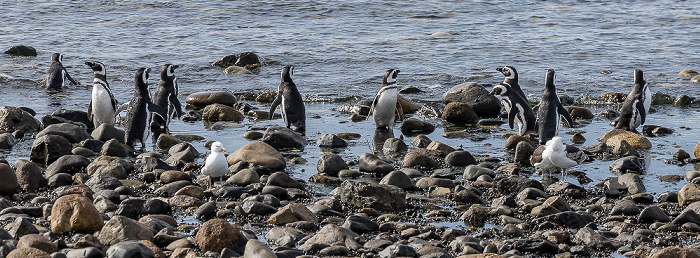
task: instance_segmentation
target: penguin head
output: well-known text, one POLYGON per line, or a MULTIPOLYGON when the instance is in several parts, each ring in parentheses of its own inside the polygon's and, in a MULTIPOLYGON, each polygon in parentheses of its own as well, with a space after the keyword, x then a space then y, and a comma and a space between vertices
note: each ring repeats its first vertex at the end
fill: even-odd
POLYGON ((63 56, 59 53, 53 53, 51 59, 53 64, 53 62, 63 63, 62 62, 62 60, 63 56))
POLYGON ((545 82, 546 89, 547 88, 554 87, 555 73, 556 72, 552 69, 548 69, 546 73, 545 82))
POLYGON ((175 69, 179 68, 181 66, 177 65, 169 64, 164 64, 161 68, 161 79, 171 78, 175 76, 174 75, 175 69))
POLYGON ((500 84, 495 85, 489 95, 500 95, 504 96, 509 94, 509 89, 508 85, 503 83, 498 83, 500 84))
POLYGON ((212 153, 217 152, 226 152, 226 149, 224 148, 222 143, 217 141, 218 142, 214 142, 211 146, 211 149, 212 153))
POLYGON ((396 83, 396 79, 400 70, 396 69, 388 69, 385 74, 384 76, 383 83, 385 85, 390 85, 396 83))
POLYGON ((290 65, 286 65, 282 70, 281 74, 281 78, 283 81, 287 80, 287 81, 291 80, 291 75, 293 75, 294 66, 290 65))
POLYGON ((495 69, 500 72, 508 79, 514 80, 518 78, 517 75, 517 71, 514 67, 510 66, 503 66, 505 67, 500 67, 495 69))
POLYGON ((149 74, 151 70, 150 68, 139 68, 135 75, 135 80, 138 87, 139 83, 141 83, 145 85, 147 85, 147 81, 149 77, 149 74))
POLYGON ((85 64, 91 68, 93 70, 94 74, 97 74, 106 75, 106 70, 104 64, 100 62, 94 61, 92 62, 85 62, 85 64))
POLYGON ((635 84, 642 85, 642 86, 646 84, 646 82, 644 79, 643 71, 639 69, 636 69, 634 72, 634 78, 635 84))

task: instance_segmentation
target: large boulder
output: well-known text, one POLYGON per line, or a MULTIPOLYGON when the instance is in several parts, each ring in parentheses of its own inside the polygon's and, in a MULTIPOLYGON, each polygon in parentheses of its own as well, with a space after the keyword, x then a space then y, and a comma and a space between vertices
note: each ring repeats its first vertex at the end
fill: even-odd
POLYGON ((476 123, 479 119, 479 117, 469 104, 464 103, 460 102, 451 102, 445 107, 443 112, 441 118, 446 121, 455 124, 472 124, 476 123))
POLYGON ((232 106, 237 103, 236 97, 231 93, 227 91, 216 91, 212 92, 200 92, 194 93, 190 95, 186 98, 186 103, 193 106, 201 108, 213 104, 221 104, 227 106, 232 106))
POLYGON ((87 139, 93 138, 88 134, 85 128, 81 126, 71 123, 60 123, 58 124, 53 124, 48 126, 36 135, 36 139, 44 135, 50 135, 48 134, 58 135, 63 137, 72 143, 77 143, 87 139))
POLYGON ((243 114, 233 108, 233 107, 221 104, 215 103, 209 105, 205 107, 202 113, 202 119, 209 122, 225 121, 240 122, 245 118, 243 114))
POLYGON ((70 155, 72 149, 71 144, 68 140, 61 136, 57 135, 44 135, 44 136, 36 138, 32 144, 30 155, 30 160, 37 163, 42 164, 50 164, 59 158, 65 155, 70 155))
MULTIPOLYGON (((416 148, 408 152, 404 158, 403 162, 401 166, 404 168, 419 167, 423 168, 432 169, 440 167, 442 163, 444 157, 443 153, 437 150, 433 150, 420 148, 416 148)), ((432 144, 436 142, 434 142, 430 145, 436 146, 432 144)))
POLYGON ((371 173, 376 174, 382 176, 387 174, 394 170, 393 166, 392 166, 377 156, 373 154, 369 153, 363 153, 359 159, 359 170, 363 172, 371 173))
POLYGON ((339 171, 350 168, 348 166, 339 154, 329 153, 329 154, 325 154, 321 157, 319 159, 317 163, 317 170, 321 173, 325 173, 330 176, 337 177, 339 171))
POLYGON ((251 142, 229 155, 227 158, 229 165, 235 164, 241 161, 252 163, 263 166, 273 171, 278 171, 283 170, 286 166, 286 162, 283 156, 274 148, 268 144, 263 142, 251 142))
POLYGON ((216 252, 221 252, 222 249, 227 248, 231 249, 238 253, 243 253, 246 244, 248 240, 239 228, 223 219, 211 219, 203 224, 195 236, 195 242, 203 252, 211 251, 216 252))
POLYGON ((90 234, 101 229, 103 226, 103 221, 99 212, 88 198, 79 194, 70 194, 59 197, 54 204, 51 211, 51 231, 55 234, 59 235, 68 232, 77 232, 90 234))
POLYGON ((19 188, 17 177, 14 170, 8 165, 4 163, 0 163, 0 195, 7 196, 11 196, 18 192, 19 188))
POLYGON ((2 106, 0 109, 0 130, 4 131, 9 132, 19 131, 23 133, 37 132, 41 126, 40 122, 35 118, 28 112, 20 108, 6 106, 2 106))
POLYGON ((37 56, 37 52, 35 48, 30 46, 20 45, 16 45, 18 46, 13 46, 7 49, 4 53, 8 55, 15 56, 37 56))
POLYGON ((218 66, 222 68, 226 68, 230 66, 235 66, 242 67, 249 70, 258 69, 261 65, 261 59, 258 55, 253 52, 241 52, 243 53, 225 56, 220 59, 212 64, 212 66, 218 66))
POLYGON ((113 126, 105 123, 103 123, 92 131, 91 136, 95 139, 104 142, 106 142, 112 139, 115 139, 121 143, 124 143, 125 135, 124 131, 113 126))
POLYGON ((98 236, 99 242, 106 245, 110 245, 129 240, 151 240, 155 233, 152 228, 145 224, 124 216, 114 215, 104 226, 98 236))
POLYGON ((678 202, 680 206, 685 206, 695 202, 700 201, 700 185, 692 183, 687 183, 678 193, 678 202))
POLYGON ((299 134, 288 128, 284 127, 278 127, 274 126, 272 127, 268 127, 263 136, 262 141, 268 144, 274 148, 278 150, 303 150, 305 145, 307 144, 305 137, 299 134))
POLYGON ((358 208, 373 208, 380 211, 387 212, 397 212, 405 209, 406 203, 406 195, 405 191, 398 187, 390 185, 382 185, 371 182, 359 182, 345 181, 337 188, 332 192, 343 202, 358 208))
POLYGON ((22 159, 18 159, 14 165, 16 169, 15 173, 17 178, 17 182, 20 188, 25 191, 29 192, 33 192, 46 184, 46 179, 44 178, 42 170, 35 163, 22 159))
POLYGON ((67 121, 79 124, 84 124, 88 131, 94 130, 94 123, 91 121, 89 119, 86 111, 78 110, 74 110, 60 109, 53 112, 50 116, 66 119, 67 121))
POLYGON ((598 140, 604 143, 608 146, 612 147, 619 146, 623 140, 630 144, 633 148, 638 149, 650 149, 652 145, 650 141, 647 138, 640 134, 620 129, 615 129, 605 133, 598 138, 598 140))
POLYGON ((67 173, 72 175, 82 171, 90 164, 90 160, 85 157, 78 155, 66 155, 61 157, 54 162, 46 168, 46 177, 50 177, 58 173, 67 173))
POLYGON ((443 103, 448 104, 452 102, 459 102, 469 104, 479 117, 495 117, 500 113, 501 107, 499 99, 495 96, 489 95, 489 91, 480 84, 466 82, 453 87, 444 94, 442 98, 443 103))

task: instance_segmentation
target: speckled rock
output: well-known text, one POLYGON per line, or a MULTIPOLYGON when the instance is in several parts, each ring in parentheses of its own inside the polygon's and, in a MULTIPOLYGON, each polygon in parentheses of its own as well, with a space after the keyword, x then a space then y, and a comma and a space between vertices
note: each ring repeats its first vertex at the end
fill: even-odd
POLYGON ((692 183, 687 183, 678 193, 678 202, 680 206, 685 206, 695 202, 700 201, 700 185, 692 183))
POLYGON ((88 198, 78 194, 71 194, 62 196, 56 200, 51 211, 51 231, 54 233, 59 235, 68 232, 92 233, 99 230, 103 227, 103 221, 99 212, 88 198))
POLYGON ((101 230, 98 236, 99 242, 109 246, 123 241, 132 240, 151 240, 155 233, 153 229, 145 224, 123 216, 116 215, 112 217, 104 226, 101 230))
POLYGON ((362 208, 367 207, 373 208, 380 211, 394 212, 403 210, 406 206, 406 192, 396 186, 384 185, 368 182, 360 182, 344 181, 341 186, 335 189, 332 193, 342 201, 351 205, 362 208))
POLYGON ((6 258, 26 258, 30 257, 35 258, 53 258, 49 254, 39 249, 30 247, 25 247, 27 248, 19 248, 14 250, 8 254, 6 258))
POLYGON ((203 224, 196 234, 195 239, 196 243, 202 251, 207 251, 220 252, 222 249, 227 248, 231 249, 239 253, 243 253, 248 240, 238 227, 230 223, 224 219, 211 219, 203 224))
POLYGON ((58 251, 58 248, 56 244, 52 242, 47 238, 38 234, 29 234, 21 237, 17 244, 17 248, 34 248, 39 249, 47 253, 52 253, 58 251))
POLYGON ((435 130, 435 126, 430 123, 414 118, 409 118, 404 120, 400 127, 401 132, 405 134, 430 134, 435 130))
POLYGON ((623 140, 627 141, 630 145, 636 149, 650 149, 652 146, 650 141, 645 137, 639 134, 632 132, 627 131, 620 129, 615 129, 601 135, 598 140, 605 143, 609 146, 617 146, 623 140))

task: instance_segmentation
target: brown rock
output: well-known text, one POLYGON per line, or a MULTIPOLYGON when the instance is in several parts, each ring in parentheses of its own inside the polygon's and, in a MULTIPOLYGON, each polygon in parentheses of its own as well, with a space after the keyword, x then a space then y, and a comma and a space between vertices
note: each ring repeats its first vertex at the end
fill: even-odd
POLYGON ((650 149, 652 145, 650 141, 645 137, 639 134, 632 132, 620 129, 615 129, 601 135, 598 140, 605 143, 606 145, 611 147, 618 146, 622 140, 627 141, 630 145, 636 149, 650 149))
POLYGON ((446 155, 450 153, 455 151, 455 149, 450 146, 440 142, 436 141, 432 141, 425 149, 438 151, 444 155, 446 155))
POLYGON ((15 172, 17 179, 18 186, 23 190, 29 192, 33 192, 45 184, 46 179, 44 178, 42 170, 34 163, 24 159, 20 159, 15 162, 15 166, 16 170, 15 172))
POLYGON ((530 140, 526 137, 515 134, 510 136, 509 137, 506 142, 505 147, 507 149, 514 149, 516 148, 518 143, 522 141, 530 142, 528 141, 530 140))
POLYGON ((163 184, 166 184, 182 180, 191 181, 192 179, 190 175, 182 171, 173 170, 169 170, 164 172, 160 175, 160 179, 163 184))
POLYGON ((163 251, 154 243, 148 240, 142 240, 138 241, 140 242, 153 251, 155 255, 154 258, 167 258, 167 257, 163 251))
POLYGON ((620 103, 624 102, 627 96, 627 94, 623 93, 605 93, 601 95, 601 100, 606 101, 604 102, 620 103))
POLYGON ((264 166, 273 171, 278 171, 283 170, 286 166, 286 162, 283 156, 278 151, 268 144, 263 142, 252 142, 237 150, 226 158, 230 166, 240 161, 244 161, 264 166))
POLYGON ((163 221, 169 224, 174 227, 176 227, 178 226, 177 221, 173 217, 169 215, 159 214, 152 214, 143 217, 139 219, 139 222, 145 222, 147 219, 152 218, 158 219, 163 221))
POLYGON ((14 170, 8 165, 4 163, 0 163, 0 195, 6 195, 11 196, 18 192, 19 188, 17 177, 14 170))
POLYGON ((68 232, 78 232, 90 234, 101 229, 104 223, 100 214, 91 201, 87 197, 77 194, 71 194, 62 196, 56 200, 51 211, 51 231, 58 235, 68 232))
POLYGON ((415 102, 411 100, 406 98, 400 94, 397 97, 397 101, 401 104, 402 110, 404 114, 413 114, 417 112, 420 108, 420 105, 419 105, 415 102))
POLYGON ((17 244, 17 248, 34 248, 39 249, 47 253, 52 253, 58 251, 58 248, 56 244, 52 242, 47 238, 38 234, 29 234, 21 237, 17 244))
POLYGON ((700 185, 692 183, 687 183, 678 193, 678 202, 680 206, 685 206, 694 202, 699 201, 700 201, 700 185))
POLYGON ((696 159, 700 159, 700 142, 698 142, 695 146, 693 152, 694 155, 696 159))
POLYGON ((220 104, 212 104, 205 107, 202 114, 202 119, 206 121, 212 122, 221 121, 226 121, 239 122, 243 120, 244 118, 243 114, 233 108, 233 107, 220 104))
POLYGON ((238 253, 243 253, 246 244, 248 240, 237 226, 230 223, 223 219, 211 219, 203 224, 195 236, 195 241, 201 250, 204 252, 208 251, 219 252, 224 248, 229 248, 238 253))
POLYGON ((685 248, 674 246, 669 246, 659 251, 650 257, 655 258, 682 258, 680 257, 687 258, 700 258, 700 251, 694 248, 685 248))
POLYGON ((39 249, 30 247, 25 247, 27 248, 19 248, 14 250, 8 254, 6 258, 26 258, 30 257, 33 258, 51 258, 51 256, 47 253, 39 249))
POLYGON ((592 119, 594 118, 594 114, 588 109, 583 107, 571 106, 566 106, 565 108, 573 119, 592 119))
POLYGON ((300 221, 308 221, 314 223, 318 223, 318 219, 315 214, 303 205, 299 203, 292 203, 282 208, 277 212, 270 216, 267 222, 271 224, 278 225, 283 225, 289 223, 300 221))
POLYGON ((478 121, 479 117, 472 108, 469 104, 458 102, 451 102, 445 106, 441 118, 446 121, 451 123, 460 124, 472 124, 478 121))
POLYGON ((194 93, 190 95, 186 98, 186 103, 198 107, 205 107, 211 104, 215 104, 216 103, 231 106, 237 102, 236 97, 232 94, 226 91, 217 91, 213 92, 202 92, 194 93))

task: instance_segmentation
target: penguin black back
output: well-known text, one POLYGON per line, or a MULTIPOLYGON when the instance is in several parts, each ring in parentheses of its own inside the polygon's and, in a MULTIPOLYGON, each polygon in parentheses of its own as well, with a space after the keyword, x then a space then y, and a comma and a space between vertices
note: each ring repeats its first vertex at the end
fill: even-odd
POLYGON ((157 116, 152 117, 151 125, 151 129, 154 134, 154 138, 158 134, 167 132, 169 123, 174 116, 180 117, 183 113, 181 104, 178 99, 179 89, 176 76, 175 75, 175 69, 179 68, 179 65, 166 64, 161 67, 159 84, 153 97, 153 103, 167 111, 167 117, 164 121, 157 116))
POLYGON ((270 108, 269 119, 273 119, 274 112, 278 105, 282 105, 281 109, 285 124, 287 128, 294 126, 296 127, 296 131, 305 134, 305 108, 303 99, 291 77, 293 74, 294 66, 288 65, 282 69, 281 76, 281 81, 278 87, 278 93, 270 108))
POLYGON ((638 126, 645 123, 646 117, 650 108, 651 102, 651 94, 647 83, 644 78, 643 71, 637 68, 634 72, 634 78, 635 84, 632 90, 628 95, 620 111, 620 115, 616 122, 616 129, 621 129, 631 131, 635 131, 638 126))
POLYGON ((135 85, 134 94, 128 105, 126 121, 125 122, 125 144, 133 148, 136 142, 141 142, 143 148, 145 145, 145 140, 147 132, 147 126, 151 112, 154 112, 162 118, 167 116, 164 110, 151 102, 150 94, 148 88, 147 81, 149 76, 150 68, 140 68, 135 75, 135 85))
POLYGON ((75 85, 77 85, 77 83, 67 72, 62 63, 63 56, 59 53, 54 53, 51 58, 51 62, 52 62, 44 80, 46 88, 51 91, 62 91, 67 82, 66 79, 75 85))
POLYGON ((558 134, 560 122, 560 116, 564 116, 569 126, 573 126, 573 121, 570 115, 562 105, 557 94, 554 82, 555 76, 555 72, 553 69, 549 69, 546 74, 545 83, 545 90, 539 108, 537 115, 538 124, 539 140, 540 144, 544 145, 548 141, 558 134))

